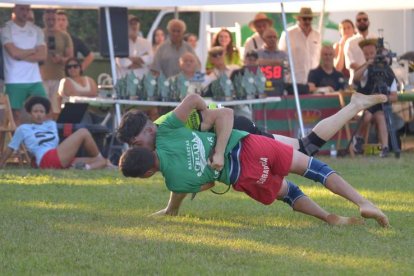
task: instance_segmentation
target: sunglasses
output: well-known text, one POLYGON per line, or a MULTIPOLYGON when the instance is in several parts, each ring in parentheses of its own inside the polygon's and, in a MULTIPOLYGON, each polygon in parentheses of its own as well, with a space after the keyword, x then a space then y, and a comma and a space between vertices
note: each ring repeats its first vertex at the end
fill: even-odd
POLYGON ((359 18, 358 17, 357 22, 367 22, 368 20, 368 18, 359 18))
POLYGON ((70 64, 65 67, 68 69, 74 68, 78 68, 81 66, 78 64, 70 64))
POLYGON ((213 53, 209 55, 214 58, 219 57, 223 55, 223 52, 219 52, 217 53, 213 53))
POLYGON ((314 19, 311 17, 302 17, 302 20, 305 21, 311 21, 314 19))

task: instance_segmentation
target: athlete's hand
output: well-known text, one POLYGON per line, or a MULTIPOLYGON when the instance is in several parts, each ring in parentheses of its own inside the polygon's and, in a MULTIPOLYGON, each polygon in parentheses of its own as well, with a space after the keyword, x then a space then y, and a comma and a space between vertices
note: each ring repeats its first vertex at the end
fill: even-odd
POLYGON ((217 171, 221 171, 223 169, 224 165, 224 154, 222 153, 218 153, 214 151, 213 152, 213 153, 209 159, 208 161, 208 165, 212 168, 217 171))

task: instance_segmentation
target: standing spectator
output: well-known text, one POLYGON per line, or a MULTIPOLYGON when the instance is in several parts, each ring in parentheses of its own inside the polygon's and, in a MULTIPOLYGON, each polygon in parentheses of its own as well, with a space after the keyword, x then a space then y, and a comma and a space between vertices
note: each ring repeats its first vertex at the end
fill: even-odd
POLYGON ((167 29, 169 33, 169 37, 164 43, 160 45, 154 57, 154 61, 151 69, 157 74, 163 73, 166 78, 176 75, 180 72, 179 62, 179 58, 186 52, 190 52, 195 55, 196 55, 192 47, 186 42, 183 39, 184 34, 186 29, 186 25, 184 21, 177 19, 173 19, 168 22, 167 29))
POLYGON ((260 66, 270 65, 275 66, 279 65, 283 66, 286 61, 287 63, 288 57, 286 52, 278 50, 277 43, 278 39, 276 30, 272 28, 268 28, 263 34, 263 38, 265 42, 262 49, 257 50, 258 58, 258 62, 260 66))
POLYGON ((196 35, 192 33, 186 33, 184 36, 184 41, 185 41, 192 46, 193 49, 195 50, 197 47, 198 38, 197 35, 196 35))
POLYGON ((153 56, 152 47, 149 41, 143 38, 138 36, 140 28, 140 21, 136 16, 132 15, 128 15, 128 19, 129 53, 129 57, 125 58, 116 58, 116 62, 118 71, 118 77, 125 77, 128 73, 132 71, 138 79, 142 79, 145 74, 149 71, 149 67, 153 61, 153 56))
MULTIPOLYGON (((224 28, 222 28, 214 37, 213 41, 212 46, 213 47, 221 46, 224 52, 223 51, 225 63, 227 65, 235 65, 240 66, 242 65, 240 55, 238 50, 234 45, 232 35, 230 31, 224 28)), ((207 62, 207 66, 206 64, 207 73, 211 72, 211 71, 214 67, 211 60, 209 55, 207 62)))
POLYGON ((56 12, 57 16, 57 27, 60 31, 68 33, 72 40, 73 44, 73 57, 77 58, 79 53, 83 56, 82 69, 84 71, 86 70, 93 61, 94 59, 94 55, 82 40, 68 32, 69 21, 68 18, 66 11, 62 10, 59 10, 56 12))
MULTIPOLYGON (((298 24, 289 28, 288 29, 292 52, 292 56, 295 70, 296 81, 300 84, 306 84, 307 82, 308 74, 310 70, 318 66, 320 58, 321 38, 319 32, 312 29, 313 14, 311 8, 303 7, 297 16, 298 24)), ((286 37, 286 33, 283 32, 279 41, 279 49, 287 52, 286 37)))
POLYGON ((356 25, 358 32, 354 36, 347 40, 344 47, 345 60, 345 64, 346 68, 350 71, 350 75, 349 84, 352 85, 354 80, 354 74, 357 69, 365 63, 365 58, 363 52, 359 46, 359 42, 365 39, 376 38, 375 36, 371 35, 368 31, 370 23, 368 16, 365 12, 359 12, 356 16, 356 25))
POLYGON ((244 47, 244 51, 245 53, 249 52, 253 50, 257 50, 262 48, 264 44, 263 35, 264 31, 269 28, 273 26, 273 21, 269 18, 263 13, 259 13, 255 16, 254 20, 249 23, 249 27, 256 32, 246 40, 244 47))
MULTIPOLYGON (((368 129, 368 124, 372 121, 376 122, 378 136, 381 147, 380 157, 387 157, 389 153, 388 142, 388 132, 385 117, 383 110, 382 104, 377 104, 367 109, 364 113, 363 121, 354 137, 353 142, 354 151, 357 153, 362 153, 363 151, 362 147, 365 142, 362 135, 365 134, 368 129)), ((358 42, 363 52, 366 61, 355 71, 354 79, 359 83, 357 91, 368 95, 382 92, 384 91, 377 91, 378 87, 373 72, 375 72, 372 64, 377 52, 377 39, 368 39, 358 42)), ((383 80, 386 84, 388 90, 391 93, 390 100, 395 99, 395 95, 397 94, 397 86, 395 76, 391 68, 387 66, 384 69, 385 73, 383 77, 383 80)))
POLYGON ((333 45, 335 52, 334 64, 337 71, 344 73, 343 74, 347 79, 349 79, 349 71, 345 66, 345 60, 344 47, 346 42, 350 38, 355 34, 355 29, 354 25, 352 21, 348 19, 344 19, 339 25, 339 30, 341 38, 338 42, 333 45))
POLYGON ((60 80, 65 77, 65 65, 68 59, 73 56, 73 44, 70 35, 57 29, 56 22, 56 10, 52 9, 48 9, 43 13, 43 18, 45 26, 44 30, 45 40, 47 44, 48 50, 47 58, 41 67, 41 71, 42 77, 51 105, 52 118, 57 119, 59 113, 61 108, 59 104, 60 100, 58 94, 58 89, 60 80))
POLYGON ((163 29, 159 28, 158 28, 153 32, 152 39, 152 46, 153 54, 155 54, 158 48, 165 40, 165 33, 163 29))
POLYGON ((30 9, 30 5, 15 5, 13 11, 15 15, 14 19, 7 22, 1 33, 1 40, 3 45, 5 86, 6 92, 8 94, 13 112, 14 120, 18 126, 20 123, 20 112, 26 99, 30 96, 34 95, 46 97, 46 93, 42 83, 38 62, 45 60, 47 51, 42 30, 27 20, 30 9))
POLYGON ((324 45, 321 50, 321 64, 316 68, 310 71, 308 78, 309 91, 312 92, 319 91, 328 92, 332 92, 344 89, 344 78, 343 74, 335 69, 334 64, 334 48, 330 45, 324 45))

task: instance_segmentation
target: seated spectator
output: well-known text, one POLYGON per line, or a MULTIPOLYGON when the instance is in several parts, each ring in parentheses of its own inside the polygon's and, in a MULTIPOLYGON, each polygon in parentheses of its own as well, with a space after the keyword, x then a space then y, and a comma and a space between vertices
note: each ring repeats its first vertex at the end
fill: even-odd
POLYGON ((16 130, 8 146, 0 160, 0 168, 4 167, 7 160, 13 152, 19 149, 21 143, 24 143, 30 153, 34 155, 38 167, 42 169, 63 169, 72 166, 76 168, 89 170, 94 169, 105 168, 109 162, 101 154, 93 138, 87 129, 80 129, 69 136, 59 144, 59 139, 57 126, 55 122, 46 118, 51 108, 50 102, 46 97, 33 96, 26 101, 25 106, 26 111, 31 115, 32 123, 20 125, 16 130), (91 157, 76 158, 76 154, 82 146, 91 157))
POLYGON ((152 39, 152 44, 153 54, 155 54, 158 48, 165 40, 165 33, 163 29, 159 28, 158 28, 153 32, 152 39))
POLYGON ((65 75, 67 76, 60 81, 58 93, 62 98, 65 103, 69 96, 95 97, 98 95, 98 89, 95 80, 87 76, 83 76, 83 71, 79 60, 75 58, 71 58, 66 62, 65 69, 65 75))
POLYGON ((133 72, 138 79, 142 79, 144 75, 149 72, 149 66, 153 63, 153 58, 152 47, 148 40, 138 36, 140 28, 140 22, 138 18, 134 15, 128 15, 128 19, 129 55, 127 58, 116 58, 116 63, 118 71, 118 77, 125 77, 128 73, 133 72))
POLYGON ((184 21, 177 19, 173 19, 168 22, 167 28, 169 33, 169 38, 163 43, 159 47, 154 57, 154 61, 152 65, 151 70, 157 75, 162 73, 166 78, 176 75, 180 72, 179 59, 184 53, 189 52, 196 55, 192 47, 186 42, 183 39, 184 34, 186 29, 186 25, 184 21))
MULTIPOLYGON (((216 47, 218 46, 222 47, 224 56, 224 60, 226 65, 234 65, 241 66, 242 64, 239 51, 234 45, 232 35, 230 31, 224 28, 223 28, 215 35, 212 43, 212 47, 216 47)), ((208 72, 209 74, 214 67, 211 60, 208 56, 206 68, 207 74, 208 72)))
POLYGON ((184 41, 185 41, 192 46, 193 49, 195 50, 197 47, 198 38, 197 35, 196 35, 192 33, 186 33, 184 36, 184 41))
POLYGON ((279 65, 282 66, 288 61, 288 55, 283 51, 279 50, 277 45, 278 41, 278 38, 276 30, 272 28, 268 28, 263 34, 264 44, 263 48, 257 50, 258 58, 259 56, 258 63, 260 66, 264 66, 268 65, 275 66, 279 65))
POLYGON ((226 64, 225 60, 224 51, 223 47, 219 46, 215 46, 209 50, 209 54, 208 57, 211 62, 213 66, 211 71, 210 72, 207 76, 205 80, 204 86, 208 85, 215 80, 222 74, 224 73, 225 74, 230 78, 232 72, 237 69, 241 67, 235 64, 226 64))
POLYGON ((339 25, 339 30, 341 38, 338 42, 334 44, 335 55, 334 62, 335 68, 344 75, 347 80, 349 79, 350 75, 349 71, 345 66, 345 58, 344 49, 346 41, 350 38, 355 34, 355 29, 354 25, 352 21, 348 19, 344 19, 339 25))
POLYGON ((252 50, 246 53, 245 52, 244 65, 242 68, 235 70, 231 73, 230 79, 231 79, 233 83, 237 75, 239 75, 243 76, 246 68, 249 69, 252 73, 256 74, 256 72, 259 68, 260 69, 258 65, 258 54, 256 50, 252 50))
POLYGON ((336 91, 343 90, 345 86, 345 80, 343 74, 335 69, 333 62, 335 52, 331 45, 324 45, 321 50, 321 64, 317 68, 310 71, 308 78, 309 92, 331 92, 336 91))

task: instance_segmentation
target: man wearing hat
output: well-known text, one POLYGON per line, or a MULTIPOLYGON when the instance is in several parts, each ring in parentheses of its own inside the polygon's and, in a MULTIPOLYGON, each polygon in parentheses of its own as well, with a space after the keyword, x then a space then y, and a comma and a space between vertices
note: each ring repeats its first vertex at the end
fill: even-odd
MULTIPOLYGON (((302 84, 306 84, 307 82, 308 74, 311 69, 315 68, 319 65, 321 44, 321 38, 319 32, 312 29, 313 14, 311 8, 303 7, 297 17, 298 24, 288 29, 292 52, 296 79, 297 83, 302 84)), ((287 52, 286 37, 286 33, 283 32, 279 41, 279 49, 287 52)))
POLYGON ((365 58, 363 52, 359 46, 359 42, 365 39, 376 38, 374 35, 370 34, 368 29, 370 24, 368 16, 365 12, 359 12, 356 16, 356 20, 355 25, 358 31, 358 33, 353 36, 349 39, 347 41, 344 46, 345 62, 346 68, 350 71, 350 75, 349 84, 353 84, 354 76, 355 72, 361 65, 365 63, 365 58))
POLYGON ((255 33, 247 39, 244 46, 245 48, 244 52, 246 53, 251 51, 253 50, 257 50, 262 48, 264 44, 263 35, 264 31, 271 27, 273 25, 273 21, 269 18, 263 13, 258 13, 255 17, 249 24, 249 26, 255 33))
POLYGON ((126 58, 116 58, 116 61, 118 72, 119 77, 123 77, 132 71, 137 78, 141 79, 149 71, 149 67, 153 61, 153 56, 152 47, 149 41, 143 38, 138 36, 140 28, 140 22, 138 18, 134 15, 130 14, 128 17, 128 25, 129 47, 129 56, 126 58))

